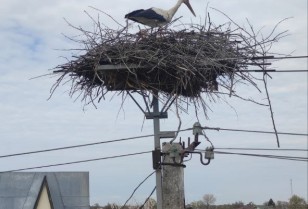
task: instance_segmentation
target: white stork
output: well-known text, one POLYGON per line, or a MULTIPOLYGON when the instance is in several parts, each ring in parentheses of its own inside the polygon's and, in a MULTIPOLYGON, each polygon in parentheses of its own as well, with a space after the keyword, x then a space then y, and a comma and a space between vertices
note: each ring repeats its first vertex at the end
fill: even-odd
POLYGON ((175 6, 168 10, 165 10, 157 8, 152 8, 144 10, 145 9, 136 10, 132 12, 125 15, 125 18, 129 19, 142 24, 152 27, 160 27, 170 23, 174 15, 177 11, 178 9, 181 5, 183 3, 187 6, 194 16, 196 16, 189 2, 189 0, 178 0, 178 1, 175 6))

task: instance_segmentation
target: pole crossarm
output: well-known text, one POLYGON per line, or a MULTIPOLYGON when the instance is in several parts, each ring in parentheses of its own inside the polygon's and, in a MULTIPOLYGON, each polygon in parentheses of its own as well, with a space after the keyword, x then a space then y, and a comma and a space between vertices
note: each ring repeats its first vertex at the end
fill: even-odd
POLYGON ((145 112, 145 115, 146 119, 152 119, 156 118, 163 119, 168 118, 168 116, 167 112, 157 112, 159 113, 153 112, 145 112))

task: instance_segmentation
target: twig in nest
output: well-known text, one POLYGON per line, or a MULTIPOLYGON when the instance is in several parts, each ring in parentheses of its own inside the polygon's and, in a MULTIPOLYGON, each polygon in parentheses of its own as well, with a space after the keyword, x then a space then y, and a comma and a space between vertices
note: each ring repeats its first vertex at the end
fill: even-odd
POLYGON ((182 122, 180 115, 179 116, 178 103, 177 105, 178 101, 176 97, 175 104, 176 102, 176 115, 178 119, 179 123, 177 131, 174 137, 170 142, 171 145, 173 142, 177 137, 181 128, 182 122))
POLYGON ((278 149, 280 147, 279 138, 276 127, 275 123, 274 116, 272 108, 271 101, 269 95, 267 84, 266 78, 267 74, 265 72, 263 75, 263 79, 264 85, 266 92, 268 102, 271 114, 272 123, 273 125, 273 129, 274 129, 277 142, 278 149))

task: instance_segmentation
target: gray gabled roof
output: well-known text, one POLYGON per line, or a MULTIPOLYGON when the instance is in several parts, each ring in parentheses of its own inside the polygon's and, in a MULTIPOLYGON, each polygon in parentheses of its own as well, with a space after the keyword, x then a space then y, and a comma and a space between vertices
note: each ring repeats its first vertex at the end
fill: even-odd
POLYGON ((54 209, 89 209, 89 172, 15 172, 11 173, 0 173, 0 209, 34 209, 35 205, 43 184, 46 183, 49 190, 49 193, 54 209))

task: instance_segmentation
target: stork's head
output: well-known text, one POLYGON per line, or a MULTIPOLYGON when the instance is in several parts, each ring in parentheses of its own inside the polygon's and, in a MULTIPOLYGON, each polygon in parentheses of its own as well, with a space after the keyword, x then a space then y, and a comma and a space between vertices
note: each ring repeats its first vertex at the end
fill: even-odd
POLYGON ((189 2, 189 0, 183 0, 183 3, 187 6, 194 16, 196 16, 194 11, 191 6, 189 2))

